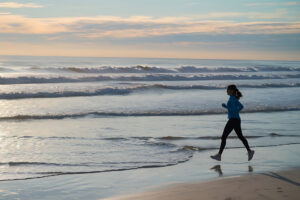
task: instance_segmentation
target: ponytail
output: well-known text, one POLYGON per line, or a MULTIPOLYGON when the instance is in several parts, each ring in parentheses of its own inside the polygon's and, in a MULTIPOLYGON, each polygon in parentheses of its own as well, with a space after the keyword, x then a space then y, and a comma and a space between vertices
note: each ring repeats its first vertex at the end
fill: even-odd
POLYGON ((236 86, 237 85, 229 85, 227 88, 227 90, 233 90, 233 94, 235 95, 237 99, 240 99, 243 95, 242 94, 236 86))
POLYGON ((237 88, 235 96, 239 99, 243 96, 241 92, 240 92, 237 88))

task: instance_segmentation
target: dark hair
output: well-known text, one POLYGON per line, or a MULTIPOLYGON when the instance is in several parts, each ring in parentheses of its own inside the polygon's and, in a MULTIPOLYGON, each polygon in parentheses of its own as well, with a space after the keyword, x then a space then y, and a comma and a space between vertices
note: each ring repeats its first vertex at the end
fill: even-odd
POLYGON ((242 94, 236 86, 237 85, 229 85, 227 88, 227 90, 232 90, 234 95, 239 99, 243 96, 242 94))

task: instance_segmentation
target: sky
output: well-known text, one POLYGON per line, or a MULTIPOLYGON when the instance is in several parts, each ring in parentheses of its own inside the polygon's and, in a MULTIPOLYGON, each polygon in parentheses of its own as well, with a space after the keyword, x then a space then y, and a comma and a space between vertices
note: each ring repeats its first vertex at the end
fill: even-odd
POLYGON ((212 0, 208 1, 200 0, 28 0, 14 0, 10 1, 0 0, 0 55, 62 56, 109 57, 137 57, 170 58, 228 59, 282 60, 300 60, 300 1, 278 0, 246 0, 212 0))

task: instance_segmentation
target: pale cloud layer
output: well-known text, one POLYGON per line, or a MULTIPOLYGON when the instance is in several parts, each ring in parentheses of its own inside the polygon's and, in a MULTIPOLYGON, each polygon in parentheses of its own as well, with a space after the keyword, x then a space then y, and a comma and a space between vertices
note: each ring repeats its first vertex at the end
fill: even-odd
POLYGON ((237 18, 244 17, 250 19, 263 19, 267 20, 272 19, 289 19, 292 17, 288 15, 288 11, 285 9, 278 9, 272 12, 214 12, 204 15, 200 16, 196 16, 197 18, 208 19, 225 18, 237 18))
MULTIPOLYGON (((197 33, 202 34, 289 34, 300 33, 300 22, 254 22, 240 22, 213 20, 204 20, 198 17, 169 17, 155 18, 148 16, 134 16, 125 18, 114 16, 80 17, 44 18, 29 18, 24 16, 7 14, 8 15, 0 15, 0 33, 33 34, 50 34, 69 33, 76 37, 83 38, 101 38, 105 37, 118 38, 148 37, 181 34, 193 34, 197 33)), ((231 15, 238 15, 238 13, 234 14, 228 14, 231 15)))
POLYGON ((24 3, 8 2, 2 2, 4 3, 0 3, 0 8, 40 8, 44 6, 33 3, 24 3))
POLYGON ((271 2, 255 3, 251 3, 245 5, 252 7, 261 6, 292 6, 300 4, 298 3, 300 2, 292 1, 290 2, 280 2, 282 3, 276 2, 271 2))
MULTIPOLYGON (((80 12, 94 10, 89 7, 78 10, 68 7, 55 10, 64 3, 60 0, 48 7, 33 3, 24 3, 4 2, 0 3, 0 55, 43 55, 76 56, 137 57, 164 57, 187 58, 253 59, 279 59, 298 60, 300 53, 300 18, 295 10, 300 3, 294 1, 275 3, 260 3, 250 2, 246 5, 242 3, 248 11, 244 12, 240 9, 233 9, 231 12, 225 9, 213 9, 213 12, 205 11, 189 12, 173 15, 176 13, 166 13, 154 16, 150 13, 145 11, 132 15, 136 10, 124 15, 120 13, 98 11, 93 13, 80 12), (38 9, 33 12, 30 8, 42 8, 45 13, 38 9)), ((198 0, 193 6, 200 5, 198 0)), ((84 6, 92 6, 85 3, 84 6)))

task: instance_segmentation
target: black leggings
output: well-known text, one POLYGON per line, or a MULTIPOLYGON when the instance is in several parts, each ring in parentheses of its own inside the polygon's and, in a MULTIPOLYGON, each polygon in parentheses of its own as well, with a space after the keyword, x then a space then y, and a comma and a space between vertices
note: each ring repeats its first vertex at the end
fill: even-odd
POLYGON ((250 148, 246 139, 243 135, 242 133, 241 126, 241 120, 236 118, 233 118, 229 119, 224 129, 223 134, 221 139, 222 139, 219 151, 220 156, 221 155, 226 145, 226 140, 228 136, 231 132, 234 129, 236 133, 239 138, 243 143, 247 150, 250 151, 250 148))

